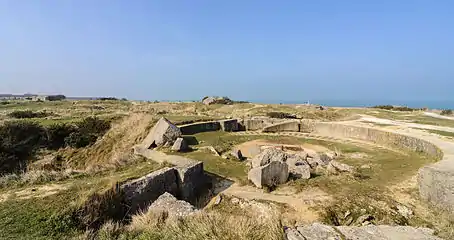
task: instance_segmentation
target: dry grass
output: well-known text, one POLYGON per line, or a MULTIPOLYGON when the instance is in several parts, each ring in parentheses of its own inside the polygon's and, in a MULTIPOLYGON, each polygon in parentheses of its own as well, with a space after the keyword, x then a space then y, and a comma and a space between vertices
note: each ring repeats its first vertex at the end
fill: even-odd
POLYGON ((178 240, 182 239, 191 240, 209 239, 224 240, 246 240, 265 239, 274 240, 283 239, 283 229, 278 217, 264 218, 258 218, 257 216, 233 215, 226 215, 215 211, 211 211, 176 219, 170 217, 165 213, 156 214, 144 213, 133 217, 131 225, 127 226, 121 226, 117 224, 109 222, 104 225, 98 233, 96 239, 161 239, 178 240))
POLYGON ((81 149, 66 149, 61 152, 63 152, 62 156, 66 159, 69 166, 87 168, 94 168, 101 167, 105 168, 114 167, 119 164, 128 160, 129 155, 133 146, 143 140, 146 136, 151 128, 157 120, 154 116, 146 114, 132 114, 119 123, 114 125, 105 135, 102 139, 98 140, 95 144, 89 147, 81 149))
POLYGON ((16 187, 25 185, 29 185, 40 184, 49 182, 54 181, 60 181, 65 180, 71 178, 75 176, 81 176, 83 173, 76 171, 71 170, 73 169, 65 169, 67 170, 59 171, 33 170, 26 172, 22 174, 16 174, 14 173, 5 175, 0 177, 0 188, 12 187, 16 187))

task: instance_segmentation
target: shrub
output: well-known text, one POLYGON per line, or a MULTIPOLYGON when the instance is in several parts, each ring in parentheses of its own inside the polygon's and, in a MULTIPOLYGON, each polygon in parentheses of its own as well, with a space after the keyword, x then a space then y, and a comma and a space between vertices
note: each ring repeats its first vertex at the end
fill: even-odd
POLYGON ((415 111, 424 110, 421 108, 410 108, 406 106, 401 106, 383 105, 378 105, 376 106, 371 107, 374 108, 387 110, 402 111, 415 111))
POLYGON ((98 137, 94 134, 87 133, 83 133, 79 131, 75 131, 75 132, 70 133, 64 140, 66 146, 69 146, 75 148, 80 148, 85 147, 92 144, 96 142, 97 138, 98 137))
POLYGON ((442 110, 441 115, 452 115, 453 113, 454 112, 450 109, 444 109, 446 110, 442 110))
POLYGON ((59 123, 48 126, 46 129, 47 139, 47 148, 55 150, 61 148, 65 146, 65 139, 71 135, 73 133, 77 131, 77 129, 74 125, 70 124, 63 123, 57 124, 59 123))
POLYGON ((0 173, 10 173, 25 169, 28 160, 45 142, 46 137, 45 135, 45 131, 39 124, 32 122, 8 122, 1 126, 0 127, 0 173))
POLYGON ((268 112, 267 115, 268 117, 275 118, 281 118, 279 119, 289 118, 296 119, 296 116, 292 114, 288 113, 280 112, 268 112))
POLYGON ((11 103, 7 101, 0 101, 0 105, 7 105, 11 103))
POLYGON ((25 111, 18 110, 20 111, 15 111, 8 114, 10 117, 18 119, 31 118, 42 118, 51 115, 50 113, 44 111, 42 112, 34 112, 30 110, 23 110, 25 111))
POLYGON ((77 123, 76 124, 79 132, 85 134, 93 134, 98 136, 102 136, 103 135, 110 129, 111 125, 110 126, 110 121, 106 120, 103 120, 96 117, 88 117, 77 123))

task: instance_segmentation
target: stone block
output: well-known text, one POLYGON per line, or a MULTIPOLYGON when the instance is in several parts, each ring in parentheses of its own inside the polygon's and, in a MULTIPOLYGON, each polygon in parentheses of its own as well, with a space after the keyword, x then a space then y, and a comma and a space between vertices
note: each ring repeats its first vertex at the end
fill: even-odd
POLYGON ((132 214, 144 209, 161 195, 166 192, 173 194, 178 194, 179 191, 177 181, 177 174, 174 168, 163 168, 140 178, 127 182, 121 185, 120 188, 125 194, 125 199, 126 203, 130 206, 130 213, 132 214))
POLYGON ((248 174, 248 179, 253 182, 256 187, 261 188, 265 186, 272 187, 281 184, 285 183, 288 179, 289 173, 288 166, 285 162, 273 161, 263 166, 251 169, 248 174))

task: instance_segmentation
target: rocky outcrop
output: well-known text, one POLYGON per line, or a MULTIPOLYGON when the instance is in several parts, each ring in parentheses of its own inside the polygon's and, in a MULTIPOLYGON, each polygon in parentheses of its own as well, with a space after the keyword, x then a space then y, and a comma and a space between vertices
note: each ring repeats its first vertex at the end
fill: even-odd
POLYGON ((171 194, 167 192, 165 192, 155 201, 149 206, 148 211, 155 212, 153 213, 167 212, 169 217, 183 217, 195 214, 199 211, 194 206, 187 202, 176 198, 171 194))
POLYGON ((288 166, 285 162, 277 161, 271 161, 271 162, 262 166, 251 169, 248 174, 248 179, 253 182, 256 187, 261 188, 266 186, 269 187, 274 187, 280 184, 287 182, 289 174, 288 170, 288 166))
POLYGON ((181 132, 179 128, 173 124, 168 120, 166 118, 162 117, 155 125, 142 143, 143 147, 148 149, 157 147, 162 146, 170 146, 174 143, 177 138, 181 137, 181 132))
POLYGON ((318 223, 306 226, 301 226, 294 228, 285 229, 285 235, 288 240, 327 240, 325 239, 338 240, 348 239, 355 240, 392 240, 396 239, 403 240, 441 240, 441 238, 436 237, 433 230, 426 228, 419 228, 408 226, 371 225, 358 227, 344 226, 330 226, 318 223))

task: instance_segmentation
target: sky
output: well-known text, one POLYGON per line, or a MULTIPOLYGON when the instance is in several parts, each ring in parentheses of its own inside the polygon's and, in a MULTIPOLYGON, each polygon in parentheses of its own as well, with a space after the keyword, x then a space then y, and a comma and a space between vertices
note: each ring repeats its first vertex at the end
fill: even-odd
POLYGON ((68 96, 113 96, 141 100, 195 100, 207 95, 227 96, 240 100, 285 101, 303 101, 315 99, 366 100, 370 99, 425 100, 451 100, 454 87, 454 0, 389 0, 375 1, 353 0, 287 0, 283 1, 259 0, 133 0, 0 0, 0 93, 17 93, 64 94, 68 96))

